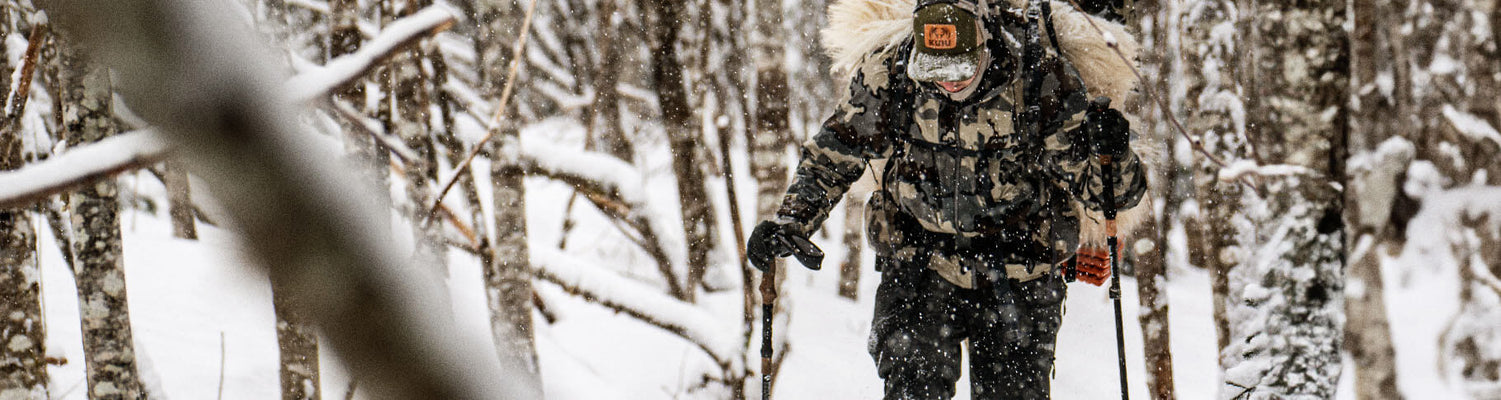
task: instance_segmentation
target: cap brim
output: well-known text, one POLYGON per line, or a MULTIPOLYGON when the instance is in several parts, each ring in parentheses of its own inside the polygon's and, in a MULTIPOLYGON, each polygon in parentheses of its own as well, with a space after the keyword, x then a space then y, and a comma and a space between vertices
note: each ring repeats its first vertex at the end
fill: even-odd
POLYGON ((928 82, 956 82, 968 80, 977 74, 980 62, 981 51, 977 49, 966 53, 952 54, 932 54, 918 51, 915 49, 910 53, 907 69, 908 76, 915 81, 928 82))

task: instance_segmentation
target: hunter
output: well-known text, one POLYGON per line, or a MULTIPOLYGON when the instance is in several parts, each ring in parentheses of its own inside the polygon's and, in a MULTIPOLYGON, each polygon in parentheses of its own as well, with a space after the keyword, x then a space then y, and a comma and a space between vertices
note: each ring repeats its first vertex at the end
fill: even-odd
MULTIPOLYGON (((748 257, 763 272, 779 257, 817 251, 806 238, 822 225, 830 210, 877 159, 877 188, 868 203, 867 230, 881 276, 868 349, 877 366, 887 399, 952 399, 960 374, 961 342, 968 340, 971 393, 977 399, 1047 399, 1066 289, 1064 273, 1079 248, 1081 213, 1104 209, 1104 179, 1113 180, 1115 208, 1136 206, 1146 189, 1146 174, 1138 155, 1131 150, 1128 120, 1106 100, 1093 102, 1074 65, 1052 41, 1048 17, 1039 16, 1037 3, 921 0, 908 13, 912 29, 904 39, 865 54, 852 69, 848 91, 822 129, 802 145, 802 158, 775 219, 758 223, 747 243, 748 257), (1106 177, 1100 155, 1113 159, 1114 173, 1106 177)), ((1112 271, 1089 271, 1097 277, 1112 271)))

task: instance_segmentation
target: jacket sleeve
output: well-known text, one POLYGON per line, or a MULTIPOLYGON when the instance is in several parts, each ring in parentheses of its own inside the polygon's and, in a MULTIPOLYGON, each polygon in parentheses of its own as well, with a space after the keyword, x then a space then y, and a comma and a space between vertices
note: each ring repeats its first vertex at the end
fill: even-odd
MULTIPOLYGON (((1043 162, 1045 172, 1067 192, 1090 209, 1098 211, 1104 208, 1103 169, 1098 156, 1094 153, 1084 125, 1089 98, 1077 73, 1069 63, 1050 57, 1046 67, 1051 70, 1045 75, 1039 102, 1042 130, 1045 134, 1043 162)), ((1112 179, 1116 209, 1126 209, 1135 206, 1147 190, 1146 178, 1139 157, 1131 150, 1123 158, 1114 161, 1114 174, 1107 178, 1112 179)), ((1117 101, 1112 107, 1119 106, 1117 101)))
POLYGON ((873 53, 865 57, 854 73, 847 91, 831 117, 826 120, 819 132, 801 146, 801 159, 778 212, 778 217, 793 222, 804 234, 810 234, 822 224, 831 209, 843 196, 853 182, 860 178, 866 168, 867 160, 890 157, 891 149, 886 129, 892 129, 891 118, 902 101, 897 96, 911 96, 903 92, 905 78, 901 45, 894 48, 873 53))

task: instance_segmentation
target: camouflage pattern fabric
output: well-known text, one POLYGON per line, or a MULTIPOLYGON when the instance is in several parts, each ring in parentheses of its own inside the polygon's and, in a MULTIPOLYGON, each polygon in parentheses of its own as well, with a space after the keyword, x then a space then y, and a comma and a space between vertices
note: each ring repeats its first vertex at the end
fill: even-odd
POLYGON ((971 394, 976 399, 1048 399, 1056 340, 1062 317, 1062 304, 1066 295, 1065 284, 1060 276, 1051 274, 1025 282, 1009 279, 982 282, 974 289, 963 289, 949 284, 933 270, 889 258, 877 258, 884 272, 876 297, 875 315, 868 349, 885 384, 885 399, 951 399, 960 373, 960 341, 969 340, 971 394))
MULTIPOLYGON (((889 158, 886 171, 877 171, 882 188, 874 197, 869 213, 870 240, 879 255, 911 262, 921 257, 932 267, 949 269, 942 274, 960 287, 975 287, 975 272, 1002 271, 1011 278, 1035 279, 1072 255, 1078 243, 1078 217, 1070 204, 1077 201, 1096 211, 1101 208, 1103 188, 1101 168, 1081 127, 1087 105, 1086 92, 1072 66, 1050 54, 1041 65, 1044 75, 1022 68, 1017 47, 1009 38, 1024 35, 1008 24, 991 24, 994 38, 986 43, 992 57, 977 92, 964 101, 951 100, 935 86, 911 81, 903 71, 912 42, 870 54, 864 59, 834 114, 802 148, 802 159, 778 215, 797 222, 804 234, 814 231, 871 159, 889 158), (1027 80, 1042 75, 1042 93, 1034 100, 1023 94, 1027 80), (913 226, 893 222, 896 215, 905 215, 917 223, 913 226), (1025 113, 1029 106, 1036 106, 1035 113, 1025 113)), ((1119 160, 1113 180, 1120 208, 1134 206, 1147 188, 1138 156, 1130 154, 1119 160)))

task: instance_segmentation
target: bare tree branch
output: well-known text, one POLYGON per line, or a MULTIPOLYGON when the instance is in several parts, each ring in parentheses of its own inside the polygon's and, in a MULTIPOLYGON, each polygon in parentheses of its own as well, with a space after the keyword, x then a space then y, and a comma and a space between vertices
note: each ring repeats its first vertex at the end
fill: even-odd
POLYGON ((5 107, 6 117, 5 124, 7 129, 12 128, 23 114, 29 97, 29 91, 32 79, 45 35, 48 29, 47 25, 43 23, 34 24, 28 39, 28 45, 22 61, 19 78, 12 85, 12 89, 6 99, 5 107))
POLYGON ((504 119, 510 98, 514 90, 515 78, 522 60, 521 54, 527 42, 530 31, 530 26, 536 5, 537 0, 531 0, 526 10, 520 32, 512 50, 512 61, 509 67, 502 92, 493 116, 485 128, 489 131, 486 135, 454 169, 453 175, 449 178, 433 201, 434 203, 428 214, 432 215, 438 205, 471 164, 474 158, 481 150, 500 130, 499 126, 504 119))
POLYGON ((406 146, 400 139, 391 137, 385 133, 379 123, 371 120, 344 102, 335 100, 332 106, 340 117, 348 121, 353 128, 379 142, 381 146, 387 149, 399 158, 402 163, 410 163, 421 158, 418 154, 406 146))

